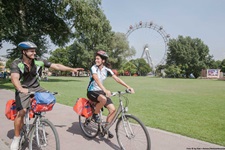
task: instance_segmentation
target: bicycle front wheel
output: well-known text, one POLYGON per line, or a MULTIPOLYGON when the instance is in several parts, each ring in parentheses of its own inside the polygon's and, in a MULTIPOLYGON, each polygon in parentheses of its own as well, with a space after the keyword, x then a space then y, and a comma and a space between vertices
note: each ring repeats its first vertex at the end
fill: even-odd
POLYGON ((45 119, 41 119, 39 124, 32 129, 30 134, 29 141, 29 150, 60 150, 60 146, 59 137, 57 131, 55 127, 49 120, 45 119))
POLYGON ((90 138, 95 138, 98 134, 99 130, 99 126, 97 122, 96 124, 95 122, 91 120, 91 117, 87 118, 80 116, 79 117, 79 124, 81 128, 81 129, 85 135, 86 136, 90 138))
POLYGON ((116 125, 116 132, 117 140, 121 149, 126 150, 149 150, 151 149, 151 145, 149 133, 144 125, 139 119, 132 115, 127 115, 129 114, 122 116, 118 119, 118 121, 116 125))

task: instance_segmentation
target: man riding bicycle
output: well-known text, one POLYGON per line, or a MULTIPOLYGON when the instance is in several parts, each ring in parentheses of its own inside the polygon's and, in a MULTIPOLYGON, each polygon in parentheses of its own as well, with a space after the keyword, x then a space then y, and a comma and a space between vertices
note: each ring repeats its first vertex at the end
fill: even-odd
POLYGON ((72 68, 65 66, 61 64, 57 64, 49 62, 46 60, 39 58, 36 57, 36 52, 37 46, 33 43, 29 41, 25 41, 18 44, 18 48, 21 52, 22 56, 18 59, 14 60, 12 64, 10 69, 11 71, 11 81, 14 86, 16 90, 15 92, 16 108, 18 112, 14 122, 14 138, 12 143, 11 144, 10 149, 13 150, 18 150, 19 146, 20 136, 20 131, 23 126, 23 122, 26 111, 26 110, 29 106, 30 102, 30 97, 28 93, 28 92, 32 91, 33 92, 42 92, 47 91, 41 87, 40 86, 39 82, 39 78, 41 75, 42 71, 44 67, 62 71, 67 71, 76 72, 80 70, 83 70, 83 68, 72 68))
MULTIPOLYGON (((108 71, 111 74, 113 79, 117 82, 124 86, 132 92, 130 93, 134 93, 134 92, 133 88, 132 88, 125 83, 125 82, 115 75, 111 69, 107 67, 107 62, 108 56, 106 52, 101 50, 97 52, 95 56, 95 66, 94 64, 91 68, 91 75, 89 84, 87 90, 87 97, 92 101, 97 102, 96 107, 94 113, 92 117, 95 122, 100 122, 99 116, 98 115, 100 111, 100 109, 104 106, 108 109, 109 113, 107 117, 106 122, 110 123, 115 115, 116 109, 112 101, 109 97, 111 96, 111 92, 104 87, 103 85, 103 81, 106 79, 108 71)), ((112 132, 111 134, 110 131, 108 137, 111 138, 113 138, 112 132)))

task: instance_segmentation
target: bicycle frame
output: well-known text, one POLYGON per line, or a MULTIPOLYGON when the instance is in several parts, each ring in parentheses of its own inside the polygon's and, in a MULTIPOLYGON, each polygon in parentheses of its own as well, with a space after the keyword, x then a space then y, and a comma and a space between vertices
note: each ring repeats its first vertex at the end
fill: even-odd
MULTIPOLYGON (((43 126, 42 122, 46 122, 47 120, 45 119, 41 119, 45 116, 43 115, 47 112, 33 112, 35 116, 33 121, 30 125, 30 110, 32 109, 31 106, 32 103, 30 103, 30 107, 28 108, 27 109, 24 118, 24 123, 23 127, 21 131, 21 138, 22 136, 20 143, 20 148, 23 148, 23 144, 27 142, 29 143, 31 141, 29 141, 32 135, 33 134, 34 134, 36 142, 38 147, 41 146, 46 146, 48 142, 47 139, 47 135, 45 126, 43 126), (42 145, 40 142, 40 138, 44 141, 42 145), (39 133, 41 132, 43 137, 42 138, 40 137, 39 133), (38 128, 41 127, 41 130, 38 128)), ((58 139, 58 143, 59 141, 57 131, 50 127, 53 132, 53 133, 56 138, 56 142, 58 139)), ((56 144, 56 148, 59 149, 59 144, 56 144)), ((51 126, 50 122, 48 121, 47 124, 51 126)), ((31 98, 30 99, 31 102, 35 99, 31 98)), ((33 94, 35 92, 30 92, 30 94, 33 94)), ((57 94, 55 91, 53 94, 57 94)))
MULTIPOLYGON (((125 94, 130 92, 126 90, 126 92, 122 92, 120 91, 112 93, 112 97, 113 96, 117 95, 119 100, 119 105, 117 108, 117 112, 116 110, 115 115, 110 123, 104 122, 103 119, 102 111, 101 109, 99 115, 100 119, 100 123, 96 123, 92 118, 92 117, 87 118, 82 116, 79 116, 79 124, 81 128, 81 129, 87 137, 91 138, 95 138, 98 134, 102 137, 103 137, 108 134, 108 138, 112 138, 110 136, 109 129, 116 123, 115 131, 116 133, 116 137, 119 145, 121 149, 130 149, 134 148, 139 149, 145 149, 150 150, 151 146, 150 136, 146 127, 145 126, 138 118, 131 114, 127 113, 128 111, 129 98, 122 96, 125 94)), ((92 103, 91 107, 96 106, 92 103)))
POLYGON ((105 130, 107 130, 108 131, 111 127, 116 121, 116 120, 119 116, 121 113, 123 117, 124 115, 125 114, 127 110, 124 110, 127 108, 124 108, 122 99, 121 98, 122 92, 118 92, 119 96, 119 106, 118 107, 115 115, 110 123, 106 125, 105 130))
POLYGON ((27 109, 26 113, 25 114, 25 120, 24 118, 25 122, 25 125, 24 123, 25 127, 25 133, 24 133, 26 137, 29 137, 30 132, 32 129, 33 128, 35 127, 37 131, 38 125, 40 121, 39 121, 42 116, 42 114, 36 113, 35 114, 36 117, 35 117, 33 122, 32 125, 30 125, 29 110, 31 109, 27 109), (31 128, 29 127, 31 126, 31 128))

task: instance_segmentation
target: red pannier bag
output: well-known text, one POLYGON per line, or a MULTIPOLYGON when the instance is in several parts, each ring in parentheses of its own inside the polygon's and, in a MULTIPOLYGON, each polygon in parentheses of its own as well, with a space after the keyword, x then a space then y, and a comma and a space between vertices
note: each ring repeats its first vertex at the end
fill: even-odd
POLYGON ((32 104, 31 106, 33 111, 36 112, 42 112, 51 111, 55 103, 45 104, 37 104, 35 99, 34 101, 33 99, 32 104))
MULTIPOLYGON (((8 100, 6 104, 5 113, 6 118, 13 121, 15 120, 17 113, 15 100, 13 99, 9 100, 8 100)), ((31 110, 29 113, 29 117, 32 118, 34 117, 34 114, 31 110)))
POLYGON ((88 118, 91 116, 92 116, 92 111, 89 101, 85 98, 78 98, 73 108, 73 109, 77 114, 85 117, 88 118))
POLYGON ((15 100, 11 99, 12 100, 8 100, 6 104, 5 110, 5 114, 6 118, 13 121, 14 120, 15 120, 17 113, 15 100))

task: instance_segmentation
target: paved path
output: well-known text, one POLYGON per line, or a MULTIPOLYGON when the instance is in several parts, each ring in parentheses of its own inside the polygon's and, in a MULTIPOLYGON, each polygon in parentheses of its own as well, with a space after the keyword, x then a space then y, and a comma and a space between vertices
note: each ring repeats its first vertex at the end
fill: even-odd
MULTIPOLYGON (((61 150, 72 150, 70 149, 83 150, 87 149, 94 150, 100 150, 98 149, 107 150, 111 150, 113 149, 118 150, 119 148, 116 138, 110 140, 103 138, 98 137, 94 139, 89 139, 84 136, 81 131, 78 124, 78 115, 73 111, 72 107, 67 106, 57 103, 52 111, 47 113, 46 116, 49 120, 51 120, 56 127, 60 137, 61 150)), ((175 134, 152 128, 147 128, 150 134, 152 145, 152 150, 225 150, 225 147, 205 142, 175 134)), ((14 92, 7 90, 0 89, 0 150, 9 150, 9 146, 12 140, 14 134, 13 131, 13 121, 7 120, 4 114, 5 112, 5 105, 8 100, 14 98, 14 92)), ((74 104, 76 99, 78 97, 74 97, 74 104)), ((112 131, 114 134, 116 132, 112 131)))

